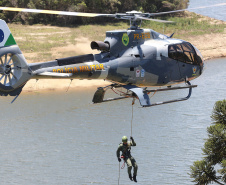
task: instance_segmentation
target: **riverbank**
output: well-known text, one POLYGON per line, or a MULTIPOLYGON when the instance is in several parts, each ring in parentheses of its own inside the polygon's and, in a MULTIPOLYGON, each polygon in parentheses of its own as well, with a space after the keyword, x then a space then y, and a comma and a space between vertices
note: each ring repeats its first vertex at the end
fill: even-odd
MULTIPOLYGON (((90 44, 92 40, 104 40, 106 31, 120 29, 124 29, 128 27, 127 23, 120 22, 115 24, 107 25, 86 25, 75 28, 51 26, 35 25, 30 26, 26 25, 8 24, 11 30, 17 43, 21 49, 25 57, 29 63, 47 61, 54 60, 52 59, 85 54, 95 54, 99 52, 90 49, 90 44)), ((145 22, 144 27, 148 28, 149 27, 159 32, 170 36, 175 31, 174 38, 177 38, 188 41, 198 48, 202 54, 205 60, 215 58, 226 57, 226 22, 188 12, 186 12, 185 17, 179 18, 171 18, 178 24, 163 27, 162 31, 162 24, 145 22)), ((61 79, 63 80, 39 80, 37 83, 36 80, 30 80, 23 89, 28 92, 43 90, 64 90, 66 91, 70 83, 70 80, 61 79)), ((102 86, 108 85, 109 82, 97 80, 73 80, 70 86, 70 89, 75 89, 79 87, 102 86)))
POLYGON ((207 34, 200 36, 198 36, 188 37, 186 41, 190 42, 199 49, 202 54, 204 58, 204 60, 209 60, 209 59, 226 57, 226 28, 224 32, 225 33, 218 34, 220 33, 211 34, 207 34))

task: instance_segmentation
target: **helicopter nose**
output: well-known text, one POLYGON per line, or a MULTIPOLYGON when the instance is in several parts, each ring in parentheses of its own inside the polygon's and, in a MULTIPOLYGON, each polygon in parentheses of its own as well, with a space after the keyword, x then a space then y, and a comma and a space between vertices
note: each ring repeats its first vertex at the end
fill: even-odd
POLYGON ((193 46, 195 50, 196 54, 196 58, 197 62, 200 67, 200 75, 201 75, 204 69, 204 59, 200 51, 194 46, 193 46))
POLYGON ((200 65, 200 76, 202 74, 205 69, 204 59, 203 61, 202 59, 202 63, 200 65))

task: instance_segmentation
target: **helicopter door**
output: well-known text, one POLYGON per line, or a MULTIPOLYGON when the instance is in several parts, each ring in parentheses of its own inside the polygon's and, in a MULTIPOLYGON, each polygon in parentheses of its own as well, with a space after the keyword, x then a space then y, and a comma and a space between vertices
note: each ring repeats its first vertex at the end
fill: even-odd
POLYGON ((169 70, 168 75, 170 79, 169 80, 169 81, 176 82, 181 81, 181 75, 179 66, 179 62, 177 58, 177 51, 175 46, 173 45, 169 45, 168 50, 168 57, 169 55, 168 64, 169 70))
POLYGON ((183 44, 176 45, 178 51, 177 53, 179 64, 181 74, 181 78, 186 79, 186 78, 190 78, 196 71, 196 66, 197 64, 195 55, 195 51, 193 47, 192 47, 190 43, 181 43, 183 44))
POLYGON ((143 58, 144 56, 143 51, 140 46, 136 46, 138 47, 134 47, 133 50, 133 57, 132 66, 133 64, 132 68, 134 69, 134 76, 136 79, 141 76, 139 75, 140 73, 141 67, 138 66, 140 66, 140 62, 143 58))
POLYGON ((178 65, 179 65, 181 79, 185 79, 191 77, 196 71, 195 72, 196 66, 194 65, 197 65, 195 54, 195 50, 194 49, 191 45, 191 44, 186 42, 186 43, 170 45, 169 48, 169 57, 173 59, 178 61, 178 65))
POLYGON ((134 61, 134 57, 132 51, 132 49, 128 49, 122 56, 117 59, 118 63, 117 71, 118 75, 119 76, 120 76, 122 84, 123 83, 135 83, 135 76, 134 61))

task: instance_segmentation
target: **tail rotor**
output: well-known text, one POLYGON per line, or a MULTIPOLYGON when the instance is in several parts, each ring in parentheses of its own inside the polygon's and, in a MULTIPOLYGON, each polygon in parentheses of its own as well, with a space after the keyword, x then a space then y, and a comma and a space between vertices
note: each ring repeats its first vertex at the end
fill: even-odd
POLYGON ((18 65, 20 65, 17 58, 16 54, 10 53, 6 53, 0 57, 0 83, 5 86, 12 86, 16 84, 21 75, 21 72, 22 71, 18 70, 22 68, 18 65))

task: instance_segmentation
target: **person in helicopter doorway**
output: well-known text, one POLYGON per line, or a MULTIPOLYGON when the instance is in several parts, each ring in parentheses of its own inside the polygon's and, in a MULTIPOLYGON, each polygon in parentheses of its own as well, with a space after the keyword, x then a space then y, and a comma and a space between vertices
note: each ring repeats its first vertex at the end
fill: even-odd
POLYGON ((133 138, 134 137, 130 137, 131 140, 129 142, 126 136, 123 136, 122 139, 122 143, 119 144, 116 154, 119 162, 121 162, 121 159, 122 158, 123 158, 127 165, 128 170, 128 174, 131 181, 137 182, 136 175, 137 177, 137 172, 138 168, 137 164, 135 160, 131 155, 131 146, 136 146, 136 144, 133 138), (132 168, 133 165, 134 169, 133 178, 131 174, 132 168), (120 151, 122 152, 121 158, 120 159, 120 151))

